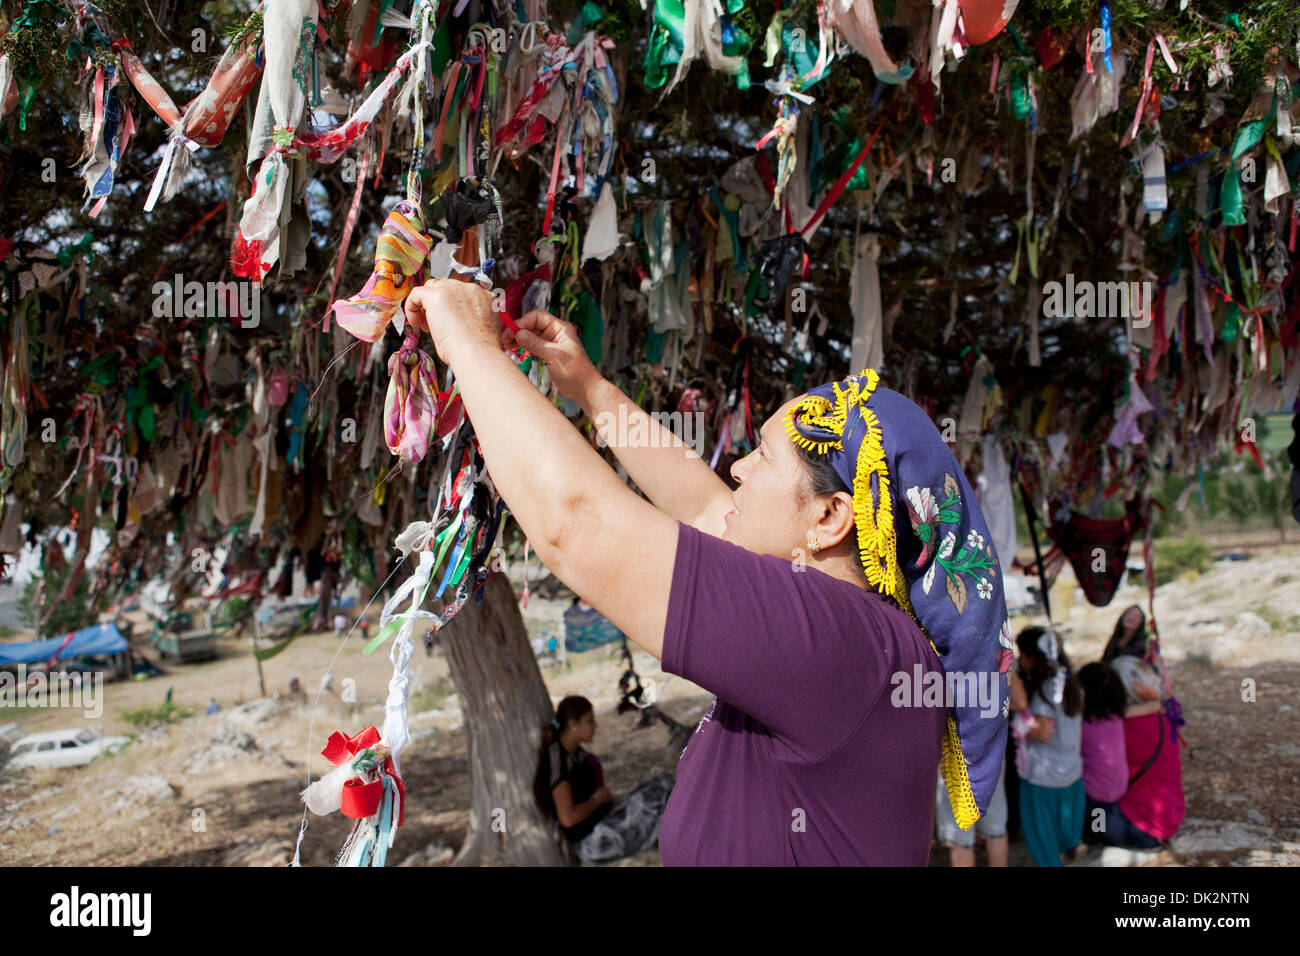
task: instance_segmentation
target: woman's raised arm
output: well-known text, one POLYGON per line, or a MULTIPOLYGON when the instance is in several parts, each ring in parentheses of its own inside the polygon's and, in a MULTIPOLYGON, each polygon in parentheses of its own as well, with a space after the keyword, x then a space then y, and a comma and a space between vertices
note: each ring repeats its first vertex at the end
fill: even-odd
MULTIPOLYGON (((733 506, 730 490, 693 448, 644 410, 614 384, 603 378, 589 359, 573 325, 539 309, 522 317, 517 324, 524 334, 519 339, 507 329, 501 339, 507 345, 519 343, 547 362, 551 375, 562 394, 577 402, 640 490, 667 516, 717 536, 725 529, 724 516, 733 506)), ((689 429, 684 419, 682 432, 688 436, 696 434, 696 419, 691 420, 689 429)))
POLYGON ((677 523, 631 490, 548 400, 535 388, 501 349, 498 318, 491 308, 491 293, 466 283, 442 280, 415 289, 405 304, 409 316, 428 325, 441 358, 452 367, 468 417, 472 423, 493 482, 543 562, 562 581, 652 656, 660 659, 678 534, 677 523))

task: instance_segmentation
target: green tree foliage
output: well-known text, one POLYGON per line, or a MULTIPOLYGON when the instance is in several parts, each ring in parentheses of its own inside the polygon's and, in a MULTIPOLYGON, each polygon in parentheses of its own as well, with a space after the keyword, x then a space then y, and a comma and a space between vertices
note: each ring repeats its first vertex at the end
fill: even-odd
POLYGON ((237 595, 230 598, 226 601, 222 610, 222 615, 225 621, 232 622, 238 619, 247 606, 248 602, 246 598, 237 595))
MULTIPOLYGON (((38 638, 56 637, 87 626, 95 621, 95 609, 91 607, 91 585, 87 575, 83 574, 69 600, 50 607, 46 621, 38 638)), ((42 610, 62 590, 67 572, 56 574, 47 572, 43 575, 33 575, 24 588, 18 608, 19 621, 27 628, 36 629, 42 610)))
POLYGON ((1192 536, 1178 541, 1157 542, 1154 550, 1155 582, 1157 587, 1175 580, 1189 572, 1203 574, 1210 569, 1212 562, 1212 548, 1200 537, 1192 536))
POLYGON ((1290 465, 1282 452, 1262 455, 1271 470, 1267 476, 1251 459, 1225 450, 1204 468, 1199 477, 1171 473, 1162 475, 1154 486, 1153 497, 1164 507, 1155 509, 1153 518, 1156 538, 1172 536, 1194 528, 1217 532, 1249 531, 1269 528, 1284 529, 1290 519, 1287 508, 1290 465), (1175 505, 1190 481, 1194 486, 1180 512, 1175 505))

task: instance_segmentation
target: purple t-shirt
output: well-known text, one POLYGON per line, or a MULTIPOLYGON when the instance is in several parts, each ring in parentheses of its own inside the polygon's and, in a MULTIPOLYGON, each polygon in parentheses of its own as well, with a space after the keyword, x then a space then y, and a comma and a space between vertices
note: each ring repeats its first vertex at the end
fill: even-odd
POLYGON ((1124 796, 1128 786, 1128 771, 1124 730, 1124 718, 1116 715, 1100 720, 1084 720, 1081 729, 1081 754, 1085 792, 1088 797, 1100 803, 1114 803, 1124 796))
POLYGON ((926 865, 930 851, 935 783, 947 711, 941 707, 896 707, 891 704, 891 676, 943 671, 937 656, 911 617, 883 597, 813 569, 794 570, 791 561, 754 553, 680 523, 664 638, 663 670, 689 679, 717 695, 685 749, 659 832, 663 865, 926 865))

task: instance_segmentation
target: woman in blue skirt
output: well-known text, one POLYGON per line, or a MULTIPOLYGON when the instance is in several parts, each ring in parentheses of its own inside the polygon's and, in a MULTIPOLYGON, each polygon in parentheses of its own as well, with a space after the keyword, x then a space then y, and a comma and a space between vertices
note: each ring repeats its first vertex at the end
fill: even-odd
POLYGON ((1037 866, 1061 866, 1080 844, 1085 806, 1081 753, 1082 691, 1056 635, 1052 630, 1036 626, 1023 629, 1017 637, 1020 675, 1028 697, 1028 713, 1033 720, 1025 720, 1020 795, 1021 825, 1031 854, 1037 866))

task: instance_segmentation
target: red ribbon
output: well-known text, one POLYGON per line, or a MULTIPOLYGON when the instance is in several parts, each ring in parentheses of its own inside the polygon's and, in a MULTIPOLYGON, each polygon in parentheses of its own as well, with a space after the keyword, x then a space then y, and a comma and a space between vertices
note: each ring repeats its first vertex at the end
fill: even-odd
POLYGON ((1259 449, 1258 444, 1254 441, 1246 441, 1243 439, 1239 438, 1235 443, 1235 452, 1240 455, 1244 451, 1248 451, 1258 466, 1261 470, 1265 468, 1259 449))
MULTIPOLYGON (((382 781, 378 780, 368 784, 354 778, 344 784, 341 802, 341 811, 344 816, 355 819, 365 819, 378 812, 382 796, 382 781)), ((376 745, 380 739, 380 732, 372 725, 350 738, 338 731, 331 735, 321 754, 337 766, 350 762, 361 751, 376 745)), ((380 771, 391 776, 398 788, 399 828, 404 821, 404 784, 395 772, 390 757, 385 758, 380 771)))
POLYGON ((58 649, 50 659, 46 662, 46 671, 49 671, 72 640, 76 632, 74 631, 68 633, 58 649))

